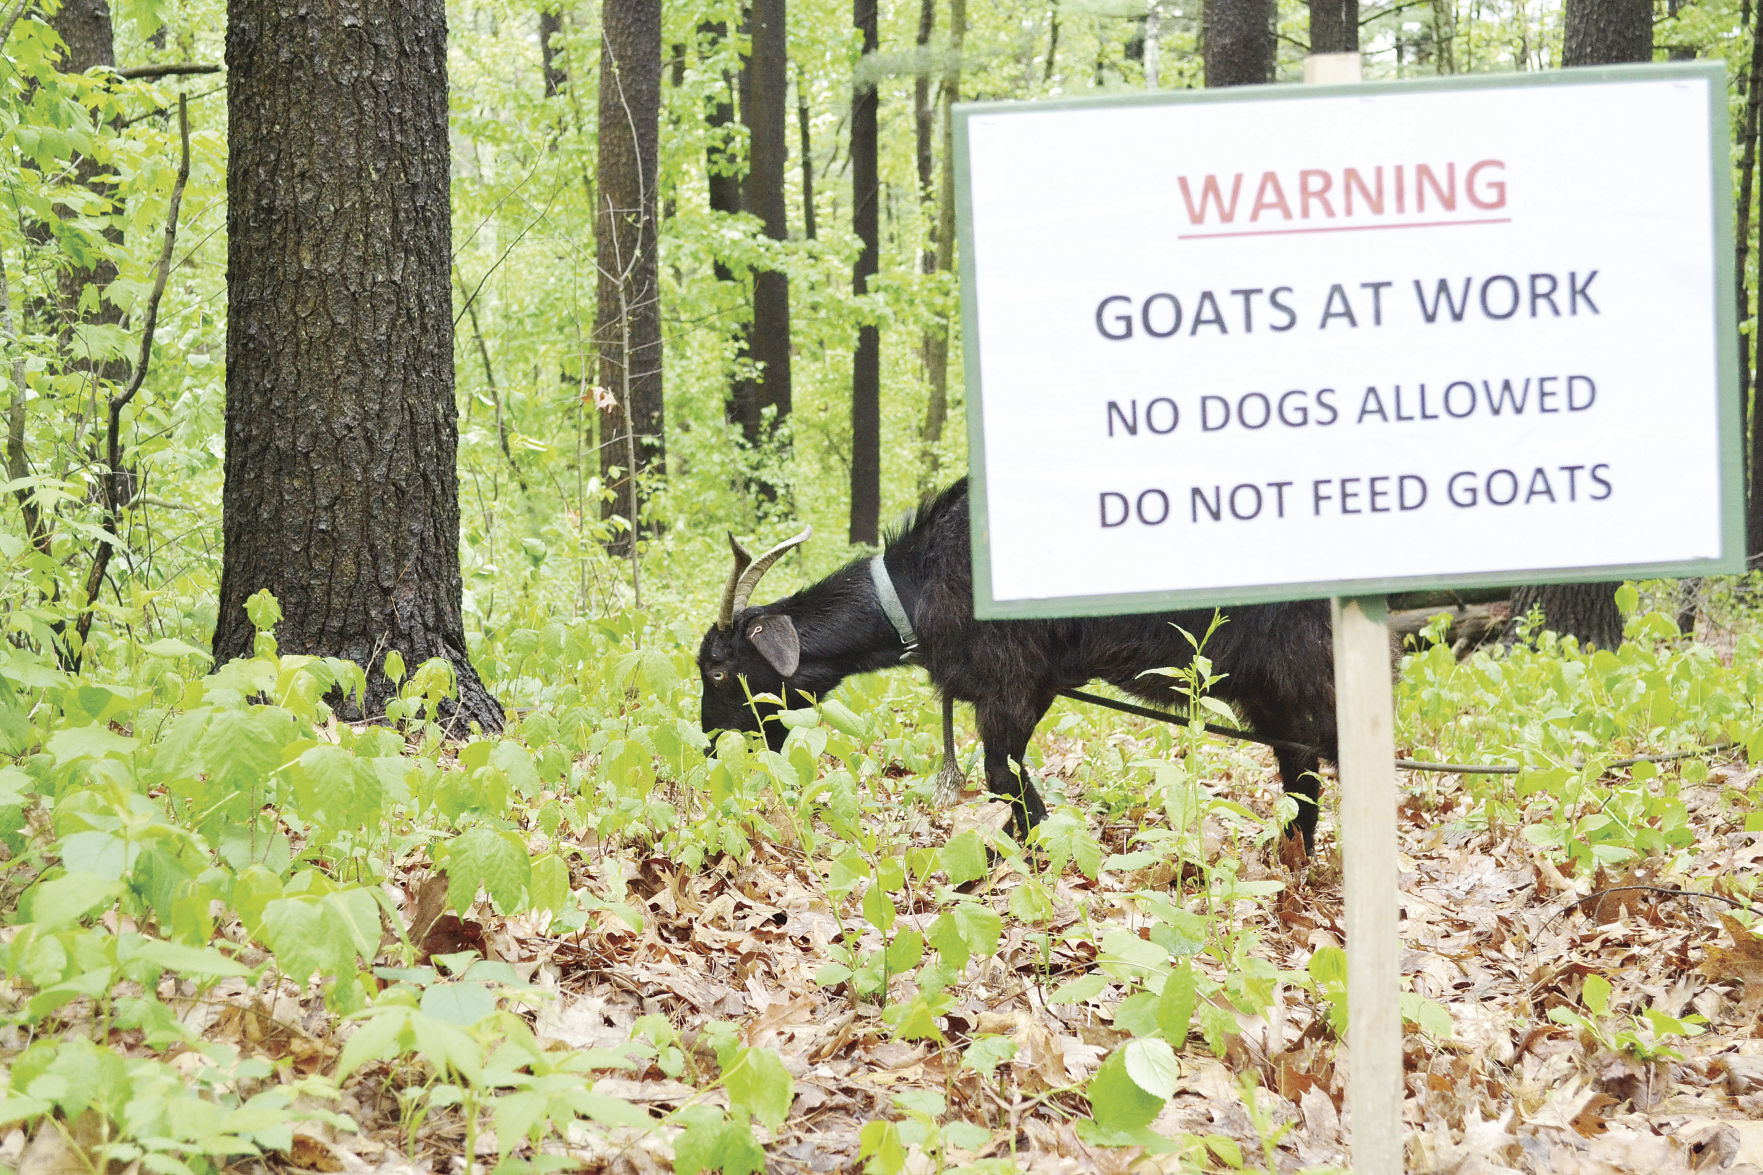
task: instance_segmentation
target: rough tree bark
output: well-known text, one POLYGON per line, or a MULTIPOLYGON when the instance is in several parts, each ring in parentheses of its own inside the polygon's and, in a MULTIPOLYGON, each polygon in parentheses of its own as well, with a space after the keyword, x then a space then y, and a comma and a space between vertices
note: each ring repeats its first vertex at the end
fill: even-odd
POLYGON ((1359 48, 1358 29, 1359 17, 1357 0, 1309 0, 1310 52, 1314 54, 1356 52, 1359 48))
POLYGON ((1653 0, 1569 0, 1565 6, 1563 63, 1566 67, 1652 61, 1653 55, 1653 0))
MULTIPOLYGON (((1652 0, 1568 0, 1565 12, 1565 67, 1652 60, 1652 0)), ((1587 584, 1527 585, 1514 589, 1511 612, 1515 620, 1528 614, 1533 607, 1541 607, 1547 629, 1577 637, 1581 645, 1615 650, 1622 642, 1622 619, 1615 603, 1616 582, 1603 582, 1587 584)), ((1569 134, 1572 128, 1558 128, 1569 134)))
POLYGON ((1203 56, 1205 84, 1208 88, 1269 83, 1274 80, 1276 57, 1274 26, 1275 7, 1272 0, 1205 0, 1202 21, 1203 56))
MULTIPOLYGON (((853 92, 851 146, 853 183, 853 226, 861 246, 854 268, 853 291, 860 298, 868 292, 869 282, 879 270, 878 95, 874 80, 866 75, 878 45, 877 0, 853 0, 853 21, 860 35, 864 55, 853 92)), ((861 324, 853 359, 851 489, 849 537, 853 543, 876 544, 879 540, 880 490, 880 404, 879 329, 872 320, 861 324)))
MULTIPOLYGON (((749 168, 744 192, 746 209, 760 219, 765 235, 778 242, 787 239, 785 180, 787 161, 787 17, 785 0, 752 0, 748 18, 751 52, 742 80, 742 118, 749 131, 749 168)), ((739 383, 736 393, 738 414, 746 440, 753 446, 770 439, 791 410, 790 321, 788 279, 784 271, 758 271, 753 277, 753 312, 747 354, 761 368, 757 379, 739 383)), ((775 488, 762 485, 758 487, 767 497, 774 496, 775 488)))
POLYGON ((642 496, 648 479, 663 472, 665 455, 660 310, 656 231, 661 59, 661 0, 605 0, 599 90, 596 235, 598 280, 595 336, 602 393, 599 438, 602 483, 616 492, 604 515, 626 518, 630 528, 608 544, 613 553, 627 554, 642 521, 642 496))
POLYGON ((343 706, 348 715, 378 715, 395 689, 382 670, 385 654, 397 650, 411 668, 430 657, 445 657, 456 669, 460 695, 456 717, 499 731, 504 716, 467 659, 461 611, 452 316, 445 12, 442 0, 340 0, 322 13, 266 0, 229 0, 227 33, 229 140, 227 399, 222 578, 214 653, 222 661, 252 652, 245 600, 263 588, 278 596, 284 616, 275 633, 282 652, 348 657, 369 671, 365 707, 343 706))

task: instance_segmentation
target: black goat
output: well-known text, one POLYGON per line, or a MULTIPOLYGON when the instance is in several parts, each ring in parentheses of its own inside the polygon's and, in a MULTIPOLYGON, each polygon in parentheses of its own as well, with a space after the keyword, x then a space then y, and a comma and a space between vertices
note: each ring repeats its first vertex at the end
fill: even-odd
MULTIPOLYGON (((730 536, 736 557, 718 621, 700 645, 704 731, 763 729, 775 750, 786 733, 779 722, 762 722, 780 707, 750 700, 768 692, 798 707, 826 695, 846 677, 911 661, 922 664, 944 697, 973 703, 982 740, 988 789, 1013 802, 1012 831, 1020 838, 1045 816, 1045 808, 1022 764, 1035 727, 1059 692, 1098 679, 1157 704, 1179 701, 1169 678, 1144 671, 1188 665, 1193 651, 1176 627, 1203 634, 1211 621, 1211 609, 1088 618, 980 622, 973 615, 967 484, 963 478, 922 507, 884 547, 885 575, 877 576, 869 559, 857 560, 800 592, 763 606, 746 606, 758 579, 779 557, 809 536, 808 530, 754 560, 730 536), (904 613, 896 623, 884 602, 889 582, 904 613)), ((1211 692, 1235 706, 1257 733, 1319 750, 1330 761, 1337 755, 1331 624, 1326 601, 1236 607, 1205 647, 1221 679, 1211 692)), ((1314 848, 1319 755, 1289 746, 1275 749, 1285 790, 1298 798, 1297 826, 1307 851, 1314 848)))

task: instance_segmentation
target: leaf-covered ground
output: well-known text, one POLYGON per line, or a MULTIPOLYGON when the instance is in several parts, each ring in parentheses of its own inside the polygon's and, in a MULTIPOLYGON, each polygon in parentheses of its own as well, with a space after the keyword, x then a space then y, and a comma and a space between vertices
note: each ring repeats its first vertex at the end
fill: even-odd
MULTIPOLYGON (((19 895, 0 936, 5 967, 1 1165, 37 1173, 95 1169, 401 1171, 693 1170, 1321 1170, 1345 1166, 1344 941, 1336 834, 1326 812, 1318 856, 1294 872, 1276 853, 1277 775, 1264 752, 1066 706, 1048 718, 1032 759, 1054 812, 1028 855, 994 835, 1005 811, 974 792, 946 812, 925 805, 935 767, 934 705, 910 675, 870 679, 808 713, 781 756, 724 736, 708 758, 691 745, 689 646, 628 652, 612 628, 510 645, 556 685, 512 738, 446 742, 417 721, 408 737, 327 721, 313 664, 274 655, 139 691, 58 681, 46 670, 11 696, 31 753, 0 769, 12 892, 19 895)), ((1408 1158, 1412 1171, 1658 1172, 1763 1169, 1763 951, 1752 901, 1763 851, 1754 639, 1683 640, 1661 617, 1637 615, 1620 655, 1526 646, 1458 661, 1440 644, 1405 659, 1399 694, 1403 747, 1420 759, 1519 763, 1520 775, 1404 774, 1400 832, 1408 1158), (1636 751, 1682 751, 1725 739, 1727 751, 1622 765, 1636 751)), ((413 716, 438 683, 417 673, 408 692, 413 716)))

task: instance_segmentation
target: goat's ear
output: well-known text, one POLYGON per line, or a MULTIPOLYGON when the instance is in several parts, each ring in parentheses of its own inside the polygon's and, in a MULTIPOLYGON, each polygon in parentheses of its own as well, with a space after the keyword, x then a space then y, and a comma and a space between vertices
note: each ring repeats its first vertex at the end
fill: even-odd
POLYGON ((795 674, 800 664, 800 638, 789 615, 774 614, 760 617, 751 622, 747 632, 748 639, 775 671, 787 679, 795 674))

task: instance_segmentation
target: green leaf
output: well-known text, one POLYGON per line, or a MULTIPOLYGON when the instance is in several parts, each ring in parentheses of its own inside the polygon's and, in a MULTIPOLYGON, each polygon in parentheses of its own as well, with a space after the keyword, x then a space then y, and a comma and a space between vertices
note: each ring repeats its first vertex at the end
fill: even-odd
POLYGON ((1165 1040, 1178 1048, 1184 1044, 1188 1036, 1197 999, 1196 977, 1190 962, 1185 960, 1174 964, 1160 994, 1157 1009, 1157 1022, 1165 1040))
POLYGON ((1411 992, 1403 992, 1401 996, 1402 1014, 1404 1019, 1416 1025, 1439 1040, 1449 1041, 1453 1037, 1454 1025, 1448 1010, 1439 1003, 1411 992))
POLYGON ((480 887, 485 888, 502 912, 517 911, 531 881, 531 859, 519 835, 480 824, 467 829, 447 845, 443 863, 448 880, 449 904, 456 913, 463 914, 469 909, 480 887))
POLYGON ((278 601, 268 589, 261 589, 246 600, 246 610, 248 618, 256 630, 263 631, 271 629, 282 619, 282 612, 278 601))
POLYGON ((1084 1002, 1096 998, 1107 988, 1110 982, 1108 977, 1099 973, 1092 973, 1064 982, 1049 996, 1049 1002, 1059 1004, 1084 1002))
POLYGON ((878 880, 866 890, 861 905, 862 912, 866 920, 885 935, 892 929, 897 915, 896 908, 878 880))
POLYGON ((42 932, 72 925, 99 908, 111 904, 122 891, 121 883, 84 872, 70 872, 34 887, 30 892, 30 918, 42 932))
POLYGON ((731 1108, 748 1114, 764 1123, 775 1133, 783 1125, 794 1097, 793 1079, 778 1055, 769 1049, 754 1047, 744 1047, 739 1050, 738 1058, 724 1075, 724 1083, 729 1095, 731 1108))
POLYGON ((530 905, 535 909, 548 911, 554 914, 562 913, 571 895, 568 865, 562 858, 553 853, 547 853, 531 860, 530 905))
POLYGON ((1012 1059, 1018 1051, 1018 1045, 1008 1037, 1000 1035, 986 1035, 976 1039, 964 1050, 961 1066, 972 1069, 989 1078, 998 1065, 1012 1059))
POLYGON ((946 910, 933 921, 926 934, 927 940, 939 953, 947 965, 958 970, 965 967, 972 953, 960 930, 952 913, 946 910))
POLYGON ((281 764, 281 745, 262 706, 250 710, 216 709, 212 712, 199 744, 198 752, 207 768, 211 785, 219 789, 248 794, 256 793, 268 778, 281 764))
POLYGON ((576 1100, 577 1107, 582 1115, 605 1125, 651 1129, 655 1122, 646 1110, 624 1099, 607 1094, 590 1091, 576 1100))
POLYGON ((974 954, 981 957, 990 957, 996 953, 1002 932, 1002 917, 991 909, 976 902, 959 902, 949 912, 963 940, 974 954))
POLYGON ((338 925, 322 901, 304 895, 272 900, 265 906, 258 934, 274 955, 279 969, 297 983, 304 983, 316 975, 341 978, 353 971, 354 955, 351 929, 338 925))
POLYGON ((440 984, 427 988, 421 997, 420 1008, 425 1015, 446 1023, 464 1027, 471 1027, 496 1012, 497 996, 486 986, 480 983, 462 981, 440 984))
POLYGON ((1214 1134, 1203 1137, 1203 1142, 1207 1150, 1226 1166, 1234 1170, 1241 1170, 1244 1165, 1244 1158, 1239 1144, 1229 1137, 1214 1134))
POLYGON ((171 659, 186 657, 195 657, 208 661, 213 661, 212 655, 204 650, 174 637, 164 637, 142 646, 142 651, 148 655, 171 659))
POLYGON ((947 874, 952 885, 961 885, 985 876, 988 869, 984 842, 976 830, 970 829, 951 838, 938 852, 939 862, 947 874))
POLYGON ((1180 1076, 1180 1066, 1173 1050, 1166 1041, 1155 1038, 1139 1038, 1128 1041, 1121 1050, 1127 1074, 1141 1090, 1165 1101, 1175 1093, 1180 1076))
POLYGON ((400 1040, 410 1022, 411 1008, 388 1003, 376 1008, 370 1017, 363 1022, 346 1041, 339 1057, 336 1079, 339 1085, 362 1065, 370 1061, 386 1060, 400 1053, 400 1040))
POLYGON ((1612 986, 1605 978, 1595 973, 1589 973, 1585 977, 1582 988, 1582 1001, 1586 1007, 1595 1017, 1601 1018, 1609 1015, 1612 986))
MULTIPOLYGON (((765 1156, 747 1124, 729 1120, 717 1112, 713 1119, 707 1115, 696 1117, 674 1141, 674 1175, 697 1175, 701 1172, 716 1171, 731 1175, 754 1175, 765 1170, 765 1156)), ((694 1107, 703 1111, 710 1107, 694 1107)))
POLYGON ((199 948, 156 939, 149 940, 136 949, 130 958, 130 964, 143 962, 157 969, 176 973, 182 976, 197 976, 214 979, 249 976, 253 970, 209 947, 199 948))
POLYGON ((83 758, 103 758, 109 756, 127 756, 139 743, 135 738, 114 733, 104 726, 93 724, 61 728, 50 736, 44 746, 55 759, 58 766, 63 766, 83 758))
POLYGON ((1098 1124, 1109 1130, 1128 1131, 1148 1126, 1162 1109, 1166 1099, 1146 1091, 1128 1074, 1124 1050, 1118 1049, 1106 1058, 1089 1084, 1088 1093, 1092 1116, 1098 1124))

